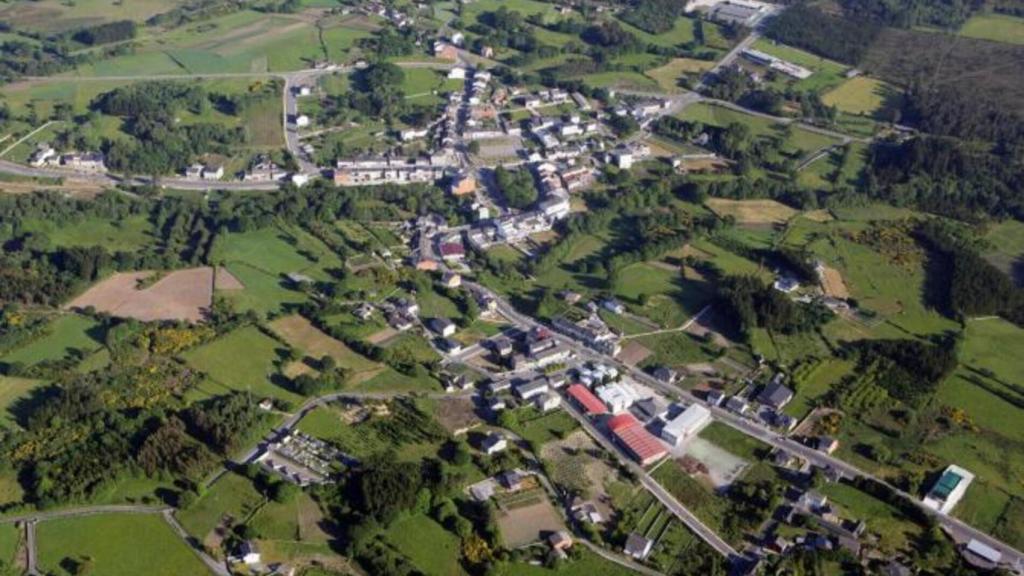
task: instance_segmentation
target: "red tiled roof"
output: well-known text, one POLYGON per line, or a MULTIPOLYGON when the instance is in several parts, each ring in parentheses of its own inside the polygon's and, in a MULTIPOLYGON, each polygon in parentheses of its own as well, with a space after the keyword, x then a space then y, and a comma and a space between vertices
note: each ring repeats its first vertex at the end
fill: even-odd
POLYGON ((594 415, 605 414, 607 411, 605 404, 583 385, 578 383, 570 386, 567 391, 568 393, 578 404, 582 406, 588 415, 594 415))
POLYGON ((445 256, 450 255, 465 254, 465 250, 463 245, 458 243, 445 243, 440 246, 441 254, 445 256))
POLYGON ((616 439, 642 465, 648 464, 663 456, 666 452, 665 447, 641 425, 639 421, 630 414, 624 413, 611 418, 608 422, 609 428, 616 439))

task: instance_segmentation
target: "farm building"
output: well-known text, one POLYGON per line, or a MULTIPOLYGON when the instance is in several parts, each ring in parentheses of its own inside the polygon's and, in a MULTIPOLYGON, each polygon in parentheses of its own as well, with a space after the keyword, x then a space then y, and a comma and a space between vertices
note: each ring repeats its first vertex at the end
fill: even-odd
POLYGON ((664 457, 667 453, 666 449, 654 436, 650 434, 636 418, 630 414, 620 414, 608 420, 608 427, 614 439, 639 463, 644 466, 651 464, 664 457))
POLYGON ((687 409, 671 420, 667 422, 661 432, 662 438, 673 445, 677 445, 682 441, 696 434, 711 421, 711 414, 709 410, 703 406, 698 404, 691 404, 687 409))

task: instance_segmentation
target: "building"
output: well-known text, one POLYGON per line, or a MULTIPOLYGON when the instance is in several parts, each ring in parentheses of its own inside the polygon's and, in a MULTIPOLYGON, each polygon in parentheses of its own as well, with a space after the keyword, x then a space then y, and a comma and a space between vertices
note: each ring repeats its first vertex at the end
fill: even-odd
POLYGON ((101 172, 106 170, 104 153, 99 152, 87 152, 83 153, 72 153, 66 154, 61 157, 61 164, 69 168, 81 171, 92 172, 101 172))
POLYGON ((201 178, 205 180, 220 180, 224 174, 223 166, 217 165, 207 165, 202 168, 201 178))
POLYGON ((780 410, 793 399, 794 393, 791 389, 778 382, 779 378, 773 378, 772 382, 765 386, 757 398, 758 402, 771 407, 776 410, 780 410))
POLYGON ((449 261, 458 261, 464 259, 466 254, 464 245, 460 242, 447 241, 440 244, 439 249, 442 260, 449 261))
POLYGON ((483 440, 481 448, 485 454, 492 455, 507 449, 508 443, 504 435, 496 432, 490 434, 483 440))
POLYGON ((567 389, 567 393, 574 403, 580 407, 586 415, 593 416, 601 415, 607 413, 607 408, 604 403, 587 388, 583 384, 573 384, 567 389))
POLYGON ((645 560, 650 554, 654 544, 653 540, 647 538, 636 533, 630 533, 627 538, 623 551, 628 556, 636 560, 645 560))
POLYGON ((300 128, 309 126, 311 122, 309 116, 302 114, 295 117, 295 125, 300 128))
POLYGON ((387 316, 387 321, 389 325, 397 331, 402 332, 411 329, 414 325, 414 320, 409 316, 399 313, 392 313, 387 316))
POLYGON ((611 312, 617 314, 621 314, 625 313, 626 309, 624 305, 617 300, 612 298, 607 298, 609 299, 604 299, 601 303, 602 307, 611 312))
POLYGON ((552 549, 555 550, 563 551, 571 548, 573 541, 570 535, 564 531, 557 531, 549 535, 548 542, 552 549))
POLYGON ((956 505, 965 494, 967 489, 974 479, 974 474, 956 465, 950 465, 942 474, 928 493, 923 499, 923 503, 930 508, 944 514, 951 512, 956 505))
POLYGON ((711 422, 712 418, 711 412, 704 406, 694 403, 677 416, 666 423, 661 432, 662 438, 671 444, 677 445, 684 440, 696 435, 701 429, 711 422))
POLYGON ((667 453, 666 449, 654 436, 650 434, 638 420, 630 414, 625 413, 611 417, 607 424, 615 441, 621 446, 642 466, 647 466, 663 458, 667 453))
POLYGON ((440 346, 446 353, 451 354, 456 354, 460 353, 463 349, 463 344, 460 342, 451 338, 445 338, 440 341, 440 346))
POLYGON ((456 47, 447 43, 438 41, 434 43, 433 49, 435 57, 447 60, 456 60, 458 56, 458 51, 456 47))
POLYGON ((638 399, 633 389, 622 384, 616 383, 611 383, 594 389, 597 395, 608 407, 613 414, 618 414, 627 411, 638 399))
POLYGON ((976 539, 972 538, 964 548, 963 554, 968 563, 983 569, 990 570, 998 566, 1002 560, 1002 553, 990 546, 976 539))
POLYGON ((535 407, 542 412, 546 412, 558 408, 561 404, 561 398, 556 394, 552 392, 548 392, 539 395, 534 398, 535 407))
POLYGON ((33 166, 37 167, 42 166, 50 160, 57 157, 57 152, 46 143, 41 143, 37 145, 36 149, 29 158, 29 163, 33 166))
POLYGON ((725 403, 725 408, 728 410, 740 415, 744 415, 749 411, 749 407, 748 403, 738 396, 732 396, 727 399, 725 403))
POLYGON ((649 421, 667 416, 669 409, 668 403, 660 397, 656 396, 637 401, 633 406, 634 413, 638 413, 643 418, 649 421))
POLYGON ((725 394, 721 390, 715 389, 709 389, 706 394, 706 401, 713 406, 720 406, 725 399, 725 394))
POLYGON ((494 353, 500 357, 505 357, 509 355, 513 352, 513 345, 511 340, 505 336, 496 336, 490 340, 490 346, 494 353))
POLYGON ((446 318, 440 317, 431 319, 429 322, 430 329, 443 337, 449 337, 455 334, 457 329, 454 323, 446 318))
POLYGON ((239 557, 243 563, 250 566, 261 563, 261 554, 255 541, 247 540, 241 543, 239 550, 239 557))
POLYGON ((518 471, 514 470, 511 470, 500 473, 497 477, 498 482, 508 490, 513 492, 522 489, 526 476, 518 471))
POLYGON ((664 366, 660 366, 655 368, 652 373, 653 377, 662 382, 668 384, 673 384, 677 381, 679 376, 677 372, 664 366))
POLYGON ((816 450, 830 454, 834 453, 839 448, 839 441, 832 437, 826 436, 822 436, 814 439, 814 446, 816 450))
POLYGON ((456 66, 449 70, 447 77, 449 79, 466 79, 466 69, 462 67, 456 66))
POLYGON ((546 380, 542 378, 539 378, 534 380, 522 383, 514 387, 513 391, 517 396, 523 400, 529 400, 539 395, 548 393, 550 390, 546 380))
POLYGON ((418 316, 420 309, 419 305, 414 300, 403 298, 397 298, 392 303, 395 310, 399 313, 409 316, 418 316))
MULTIPOLYGON (((554 329, 576 340, 581 341, 588 346, 600 352, 614 356, 618 354, 621 350, 618 336, 610 330, 606 323, 595 314, 588 318, 577 322, 573 322, 563 317, 557 317, 551 322, 554 329)), ((574 297, 579 295, 570 292, 574 297)), ((568 296, 566 301, 570 301, 568 296)))

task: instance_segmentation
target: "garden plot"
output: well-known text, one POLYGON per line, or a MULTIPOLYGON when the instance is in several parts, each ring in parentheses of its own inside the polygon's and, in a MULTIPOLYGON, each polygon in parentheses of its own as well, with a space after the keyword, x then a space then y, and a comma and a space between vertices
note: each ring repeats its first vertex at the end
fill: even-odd
POLYGON ((733 454, 709 441, 699 437, 694 437, 672 450, 673 455, 678 457, 678 463, 692 475, 705 477, 716 489, 722 489, 732 484, 747 468, 750 462, 733 454))
POLYGON ((561 518, 543 491, 540 488, 521 492, 513 495, 504 502, 499 504, 499 510, 497 514, 497 522, 506 548, 513 549, 528 545, 546 536, 547 534, 565 529, 561 518))

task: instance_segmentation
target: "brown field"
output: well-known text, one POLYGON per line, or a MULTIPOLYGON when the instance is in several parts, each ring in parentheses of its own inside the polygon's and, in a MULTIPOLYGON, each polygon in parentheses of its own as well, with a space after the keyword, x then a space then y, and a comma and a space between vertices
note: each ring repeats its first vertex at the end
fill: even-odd
POLYGON ((685 159, 682 165, 682 169, 691 172, 718 172, 727 169, 730 164, 728 160, 717 158, 697 158, 693 159, 685 159))
POLYGON ((563 439, 546 443, 541 448, 539 456, 550 465, 550 477, 553 482, 564 487, 581 489, 583 499, 591 499, 604 517, 609 518, 612 512, 606 503, 611 500, 605 488, 606 482, 616 479, 617 473, 602 457, 604 452, 584 430, 577 430, 563 439))
POLYGON ((542 491, 538 497, 542 500, 522 506, 499 510, 497 514, 497 521, 506 548, 513 549, 528 545, 539 540, 551 532, 565 530, 561 518, 546 496, 542 491))
POLYGON ((734 200, 719 198, 712 198, 705 202, 708 208, 721 217, 733 216, 738 224, 771 224, 784 223, 799 212, 774 200, 734 200))
MULTIPOLYGON (((305 355, 305 359, 318 360, 324 356, 329 356, 335 359, 339 366, 353 371, 354 382, 361 382, 375 375, 380 369, 379 365, 353 351, 344 344, 321 331, 299 314, 280 318, 270 324, 271 330, 290 345, 298 349, 305 355)), ((296 375, 314 370, 308 361, 300 361, 287 367, 286 371, 296 375)))
POLYGON ((634 367, 653 353, 641 344, 635 341, 628 341, 623 344, 621 352, 617 357, 621 362, 634 367))
POLYGON ((215 277, 214 284, 215 290, 240 290, 244 289, 244 284, 239 280, 224 267, 217 267, 215 271, 215 277))
POLYGON ((460 397, 442 399, 438 401, 434 415, 438 422, 450 433, 455 434, 469 429, 479 425, 483 421, 477 416, 474 401, 470 398, 460 397))
POLYGON ((375 345, 381 345, 389 340, 399 334, 399 331, 389 327, 381 330, 367 337, 366 341, 375 345))
POLYGON ((840 272, 834 268, 824 266, 821 272, 821 282, 822 288, 827 296, 842 299, 849 298, 850 294, 846 285, 840 272))
POLYGON ((210 266, 170 272, 152 285, 142 290, 138 289, 139 282, 153 275, 152 271, 117 273, 95 285, 66 305, 70 309, 83 309, 91 306, 97 310, 119 317, 135 318, 142 321, 181 320, 195 323, 203 320, 206 311, 212 303, 213 289, 213 270, 210 266))

